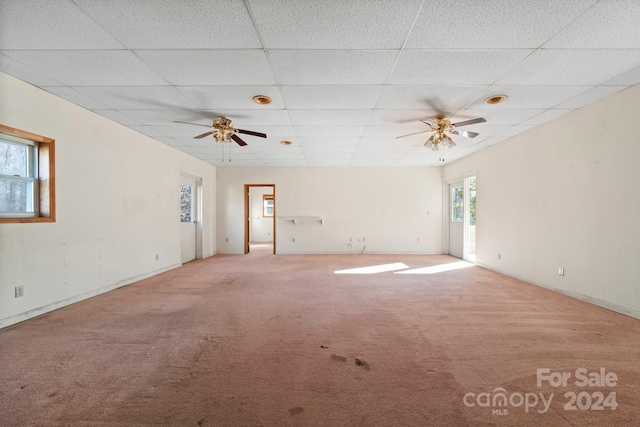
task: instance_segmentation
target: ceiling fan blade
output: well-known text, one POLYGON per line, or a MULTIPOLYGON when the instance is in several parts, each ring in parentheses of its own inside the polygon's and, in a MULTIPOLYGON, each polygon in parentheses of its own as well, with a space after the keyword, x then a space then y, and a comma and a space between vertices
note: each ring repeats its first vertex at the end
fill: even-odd
POLYGON ((247 144, 241 138, 234 134, 232 134, 231 137, 238 145, 242 146, 246 146, 247 144))
POLYGON ((396 139, 403 138, 409 136, 414 135, 431 131, 430 129, 422 131, 421 131, 404 135, 398 136, 397 135, 396 139))
POLYGON ((239 133, 251 135, 264 138, 267 138, 267 135, 264 133, 257 132, 239 129, 237 129, 235 130, 239 133))
POLYGON ((451 124, 455 127, 465 126, 473 124, 486 122, 486 119, 482 118, 475 118, 477 119, 473 119, 460 122, 451 124))
POLYGON ((452 131, 451 132, 451 133, 465 137, 470 138, 474 138, 480 134, 472 131, 458 130, 457 129, 452 131))
POLYGON ((193 125, 209 127, 211 128, 212 127, 211 125, 207 125, 195 123, 180 121, 174 121, 174 123, 186 124, 193 125))
POLYGON ((433 127, 432 123, 428 122, 429 121, 419 120, 421 122, 425 124, 426 124, 431 127, 432 125, 433 127))
POLYGON ((194 139, 201 139, 207 136, 211 135, 215 133, 215 131, 210 131, 205 133, 194 137, 194 139))

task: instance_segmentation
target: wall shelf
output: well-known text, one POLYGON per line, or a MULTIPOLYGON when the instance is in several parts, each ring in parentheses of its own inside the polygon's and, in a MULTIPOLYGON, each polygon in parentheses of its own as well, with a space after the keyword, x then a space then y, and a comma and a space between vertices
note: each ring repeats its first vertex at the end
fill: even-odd
POLYGON ((296 226, 299 222, 308 221, 319 221, 323 226, 324 224, 324 220, 322 217, 316 216, 282 216, 278 215, 277 218, 287 221, 292 221, 296 226))

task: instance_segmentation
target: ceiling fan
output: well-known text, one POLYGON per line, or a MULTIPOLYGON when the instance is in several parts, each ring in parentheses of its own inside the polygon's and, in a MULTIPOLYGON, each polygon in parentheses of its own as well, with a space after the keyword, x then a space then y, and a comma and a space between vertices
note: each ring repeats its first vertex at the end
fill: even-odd
POLYGON ((214 119, 212 125, 206 125, 195 123, 179 121, 175 121, 175 123, 189 124, 213 128, 213 130, 204 133, 200 135, 195 136, 194 139, 200 139, 208 136, 212 134, 217 142, 228 142, 235 141, 238 145, 243 146, 247 145, 236 133, 246 134, 264 138, 268 136, 264 133, 240 129, 236 129, 230 119, 224 116, 219 116, 214 119))
MULTIPOLYGON (((464 137, 473 138, 480 134, 476 132, 455 129, 458 127, 486 122, 486 119, 482 118, 477 118, 455 123, 453 123, 443 117, 439 117, 431 121, 419 120, 428 125, 429 129, 422 131, 396 137, 396 139, 427 132, 433 132, 424 145, 425 147, 430 149, 433 151, 437 151, 442 147, 447 147, 451 148, 456 146, 456 144, 448 134, 452 134, 459 135, 464 137)), ((439 160, 444 161, 443 155, 439 160)))

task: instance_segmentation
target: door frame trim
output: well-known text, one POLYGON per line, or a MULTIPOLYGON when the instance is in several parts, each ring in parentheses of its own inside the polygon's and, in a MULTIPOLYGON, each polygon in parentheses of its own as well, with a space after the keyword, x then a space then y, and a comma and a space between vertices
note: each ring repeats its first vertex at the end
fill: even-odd
POLYGON ((250 228, 249 230, 250 221, 249 212, 250 196, 249 192, 251 187, 271 187, 273 191, 272 191, 274 203, 273 226, 272 234, 273 236, 273 254, 276 254, 276 227, 277 209, 276 184, 244 184, 244 220, 243 218, 244 226, 244 255, 249 253, 250 228))

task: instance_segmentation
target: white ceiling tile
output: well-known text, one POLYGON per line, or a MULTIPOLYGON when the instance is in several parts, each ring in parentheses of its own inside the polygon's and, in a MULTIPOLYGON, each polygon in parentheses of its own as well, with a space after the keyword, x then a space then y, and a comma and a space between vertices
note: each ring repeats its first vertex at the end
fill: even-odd
POLYGON ((371 109, 375 106, 383 86, 381 85, 363 85, 347 86, 341 85, 339 86, 282 86, 281 91, 286 107, 290 109, 371 109))
POLYGON ((259 110, 255 109, 251 110, 241 110, 229 109, 219 113, 211 112, 214 116, 221 113, 233 120, 234 126, 241 129, 263 132, 263 130, 247 126, 264 125, 287 126, 291 125, 290 119, 286 110, 259 110))
POLYGON ((400 56, 389 82, 393 84, 416 84, 433 85, 437 84, 470 85, 492 84, 502 75, 524 59, 532 51, 526 50, 471 50, 435 51, 403 51, 400 56))
POLYGON ((210 139, 209 140, 209 145, 204 146, 190 147, 189 151, 194 152, 200 154, 205 154, 212 158, 221 158, 224 151, 226 149, 225 144, 216 142, 210 139))
POLYGON ((636 0, 599 0, 585 13, 574 21, 543 46, 545 47, 558 48, 640 48, 640 3, 636 0))
POLYGON ((38 66, 35 70, 18 62, 7 56, 0 54, 0 70, 5 73, 36 86, 61 86, 63 84, 45 75, 47 69, 43 68, 41 73, 38 66))
POLYGON ((637 4, 628 0, 570 0, 559 2, 536 0, 516 5, 509 0, 485 0, 481 2, 428 0, 420 1, 369 0, 306 2, 295 0, 222 0, 214 5, 208 0, 189 0, 178 4, 171 0, 110 1, 82 0, 38 0, 1 2, 0 33, 0 69, 84 107, 216 166, 394 165, 443 165, 632 85, 640 83, 640 49, 638 45, 637 4), (427 128, 420 120, 430 120, 441 114, 455 122, 483 116, 488 122, 463 128, 481 134, 474 139, 452 136, 459 146, 445 152, 445 163, 437 161, 440 154, 423 148, 428 131, 399 139, 395 138, 427 128), (219 144, 211 137, 195 140, 193 136, 206 132, 217 115, 229 116, 237 128, 267 133, 268 139, 242 135, 249 145, 219 144), (506 103, 492 106, 483 102, 488 96, 502 93, 510 96, 506 103), (259 107, 250 100, 256 94, 272 96, 273 104, 259 107), (2 51, 3 43, 25 43, 2 51), (539 48, 552 35, 559 34, 553 41, 539 48), (280 145, 281 140, 294 141, 292 146, 280 145), (195 123, 191 125, 176 125, 175 120, 195 123), (3 23, 7 16, 17 22, 3 23), (453 19, 430 19, 447 15, 453 19), (593 47, 614 46, 621 50, 593 47), (55 21, 41 22, 55 16, 55 21))
POLYGON ((538 50, 499 79, 495 84, 515 85, 592 85, 601 84, 640 65, 640 49, 634 50, 538 50))
MULTIPOLYGON (((511 109, 505 107, 509 107, 509 99, 504 104, 505 108, 497 109, 492 109, 490 105, 485 104, 486 108, 484 109, 466 109, 461 111, 450 119, 453 123, 480 117, 487 119, 487 124, 494 125, 515 125, 520 123, 543 112, 543 109, 511 109)), ((485 100, 485 97, 480 98, 485 100)))
POLYGON ((218 0, 214 3, 208 0, 194 0, 177 2, 173 0, 112 0, 106 1, 84 0, 73 0, 84 10, 95 19, 111 34, 131 49, 202 48, 260 48, 260 43, 243 0, 218 0))
MULTIPOLYGON (((169 109, 164 110, 160 109, 135 109, 131 110, 124 109, 118 110, 121 114, 146 125, 174 125, 174 120, 185 121, 194 121, 194 120, 187 110, 169 109)), ((204 124, 211 123, 211 120, 199 120, 194 123, 202 123, 204 124)), ((203 127, 202 134, 207 129, 203 127)), ((200 129, 200 127, 193 126, 197 129, 200 129)))
POLYGON ((626 88, 626 86, 597 86, 564 103, 560 104, 556 107, 561 109, 565 108, 570 109, 577 109, 620 91, 626 88))
POLYGON ((282 85, 304 85, 381 84, 385 83, 395 62, 398 53, 393 51, 332 50, 276 50, 269 53, 275 76, 278 83, 282 85))
POLYGON ((263 153, 258 155, 257 155, 260 159, 264 161, 285 160, 304 161, 306 160, 304 154, 300 153, 263 153))
POLYGON ((190 125, 176 124, 171 124, 167 125, 160 125, 152 126, 161 133, 169 137, 176 138, 192 138, 197 135, 204 133, 210 130, 203 126, 202 127, 198 127, 190 125))
POLYGON ((333 137, 300 137, 299 140, 299 145, 303 147, 316 147, 314 146, 331 147, 336 146, 338 147, 357 146, 360 141, 359 137, 346 138, 342 137, 341 138, 333 137))
POLYGON ((23 1, 3 1, 0 5, 0 49, 116 49, 123 46, 100 27, 97 23, 81 11, 73 2, 66 0, 30 0, 29 2, 23 1))
POLYGON ((260 155, 264 154, 273 155, 295 155, 299 156, 303 154, 302 148, 298 146, 294 146, 292 145, 288 146, 280 145, 265 145, 261 143, 257 143, 246 146, 245 148, 251 152, 260 155))
POLYGON ((104 86, 100 87, 74 87, 75 90, 92 99, 98 100, 112 109, 190 109, 194 109, 194 105, 190 102, 175 88, 171 86, 104 86))
POLYGON ((229 108, 238 109, 284 109, 284 104, 277 86, 178 86, 177 89, 197 108, 215 110, 220 110, 229 108), (257 95, 263 95, 272 98, 272 103, 267 105, 260 105, 253 102, 253 97, 257 95))
POLYGON ((193 86, 200 85, 273 85, 275 82, 264 51, 258 50, 141 50, 135 52, 148 66, 173 85, 193 86))
POLYGON ((640 67, 638 67, 625 73, 605 83, 607 85, 615 85, 632 86, 640 83, 640 67))
POLYGON ((364 126, 294 126, 296 134, 299 138, 308 137, 341 137, 352 138, 361 136, 364 130, 364 126))
POLYGON ((89 97, 70 87, 56 86, 50 87, 42 86, 43 89, 57 96, 87 109, 95 110, 98 109, 108 109, 109 107, 93 98, 89 97))
POLYGON ((480 110, 487 109, 497 111, 501 110, 524 109, 545 109, 552 108, 575 97, 591 88, 591 86, 517 86, 497 85, 492 87, 491 94, 504 94, 508 96, 508 101, 500 104, 490 105, 486 104, 484 95, 472 103, 468 108, 471 110, 475 109, 480 110))
POLYGON ((446 116, 446 113, 453 114, 459 109, 467 105, 487 89, 489 85, 387 85, 383 90, 376 106, 379 109, 406 109, 429 110, 440 112, 446 116))
MULTIPOLYGON (((171 138, 178 144, 182 144, 190 150, 193 150, 194 153, 198 153, 201 147, 206 147, 217 146, 216 142, 211 138, 195 139, 190 136, 183 137, 175 136, 171 138)), ((167 126, 156 126, 156 132, 164 132, 167 126)))
POLYGON ((252 13, 266 48, 348 49, 396 49, 401 47, 420 5, 420 0, 404 0, 400 2, 393 0, 380 0, 373 2, 366 0, 325 0, 321 1, 271 0, 252 0, 250 4, 252 13))
POLYGON ((426 2, 407 42, 407 48, 536 48, 568 24, 593 4, 594 0, 570 0, 551 2, 547 0, 531 0, 515 3, 511 0, 484 0, 482 1, 432 1, 426 2), (437 19, 444 16, 447 19, 437 19))
POLYGON ((145 65, 136 55, 131 52, 123 50, 11 50, 3 53, 26 66, 46 72, 47 76, 69 86, 121 86, 144 85, 162 85, 167 83, 145 65))
POLYGON ((289 115, 293 125, 315 125, 338 126, 352 125, 355 126, 363 126, 367 124, 371 115, 371 110, 294 110, 289 109, 289 115))
POLYGON ((269 138, 286 139, 292 142, 296 141, 294 137, 295 133, 293 126, 272 126, 260 124, 260 132, 266 133, 269 138))
POLYGON ((572 109, 550 109, 522 123, 522 125, 539 125, 555 119, 564 115, 572 111, 572 109))
POLYGON ((153 138, 158 137, 165 137, 167 136, 163 134, 156 129, 153 128, 149 126, 139 125, 129 125, 128 127, 138 132, 153 138))
MULTIPOLYGON (((126 126, 135 125, 142 125, 142 123, 127 116, 116 110, 109 109, 103 110, 105 109, 94 109, 93 111, 98 114, 115 122, 122 124, 126 126)), ((160 132, 163 134, 164 136, 164 132, 160 132)))
POLYGON ((308 166, 307 161, 305 160, 295 160, 277 159, 272 160, 265 160, 264 162, 266 166, 273 167, 293 167, 308 166))
POLYGON ((355 153, 357 146, 334 146, 306 146, 301 149, 305 154, 314 156, 320 154, 324 155, 343 154, 355 153))
MULTIPOLYGON (((535 125, 515 125, 517 126, 513 126, 509 127, 506 131, 500 132, 498 136, 506 138, 509 138, 518 134, 522 133, 535 127, 535 125)), ((497 136, 495 135, 490 135, 493 136, 497 136)))
POLYGON ((416 121, 416 124, 398 125, 393 125, 377 126, 379 125, 367 126, 362 136, 367 138, 386 137, 396 138, 396 137, 417 132, 423 132, 426 134, 428 128, 425 124, 416 121))

